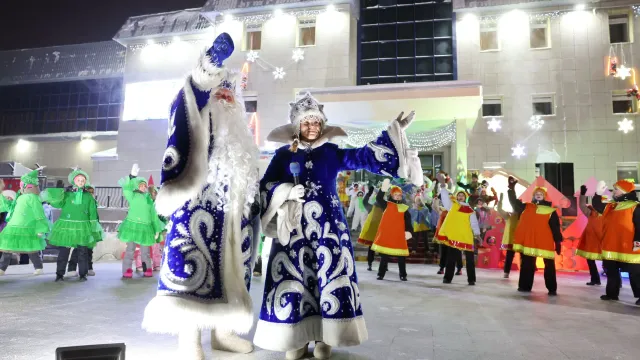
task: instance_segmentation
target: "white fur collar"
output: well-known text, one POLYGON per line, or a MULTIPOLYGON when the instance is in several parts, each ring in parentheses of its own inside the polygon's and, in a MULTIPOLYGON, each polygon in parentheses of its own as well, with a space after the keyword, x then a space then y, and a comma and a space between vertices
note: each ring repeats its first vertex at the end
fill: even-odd
POLYGON ((192 78, 195 85, 202 91, 208 91, 218 86, 226 74, 227 70, 225 67, 217 67, 211 63, 211 59, 206 50, 204 50, 201 55, 197 65, 192 71, 192 78))
MULTIPOLYGON (((313 149, 317 148, 334 139, 347 136, 346 132, 341 127, 325 125, 322 135, 315 141, 311 144, 311 148, 313 149)), ((271 131, 267 137, 267 141, 290 144, 294 141, 291 129, 292 124, 289 124, 278 127, 271 131)), ((307 146, 304 142, 300 142, 300 146, 304 148, 307 146)))

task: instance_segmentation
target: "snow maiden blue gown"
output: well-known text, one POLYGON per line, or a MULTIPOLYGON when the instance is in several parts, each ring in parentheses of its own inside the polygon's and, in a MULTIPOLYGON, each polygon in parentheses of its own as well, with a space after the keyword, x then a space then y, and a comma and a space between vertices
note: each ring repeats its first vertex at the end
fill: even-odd
POLYGON ((142 327, 151 332, 180 335, 181 359, 204 359, 200 342, 200 331, 207 328, 244 334, 251 329, 254 320, 252 302, 248 292, 252 258, 259 238, 258 151, 248 130, 242 98, 235 91, 234 75, 221 65, 233 50, 233 43, 228 34, 223 33, 216 40, 212 48, 202 56, 198 66, 187 79, 171 107, 169 123, 169 136, 162 169, 162 185, 156 201, 157 212, 170 218, 156 296, 150 301, 145 310, 142 327))
MULTIPOLYGON (((277 150, 260 183, 262 202, 262 228, 266 236, 274 238, 268 263, 262 304, 254 342, 259 347, 275 351, 290 351, 301 348, 310 342, 319 341, 334 347, 359 345, 368 338, 364 319, 350 235, 336 188, 336 178, 339 171, 365 169, 374 173, 396 177, 418 177, 421 182, 421 170, 414 171, 417 152, 408 148, 403 126, 396 120, 378 138, 362 148, 344 149, 327 141, 346 134, 338 127, 324 126, 322 136, 309 147, 302 143, 295 154, 286 145, 277 150), (299 181, 306 189, 303 203, 286 200, 295 182, 289 170, 292 162, 301 163, 299 181), (286 223, 297 224, 291 233, 286 223)), ((272 141, 285 142, 291 140, 291 133, 287 126, 275 130, 268 138, 272 141)), ((309 106, 315 100, 308 94, 297 103, 308 101, 309 106)))

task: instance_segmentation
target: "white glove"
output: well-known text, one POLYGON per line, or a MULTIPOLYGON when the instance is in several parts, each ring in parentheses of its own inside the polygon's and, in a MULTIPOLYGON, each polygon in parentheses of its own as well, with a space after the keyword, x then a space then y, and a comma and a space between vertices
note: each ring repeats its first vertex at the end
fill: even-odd
POLYGON ((601 195, 603 195, 606 190, 607 190, 607 186, 605 181, 599 181, 596 186, 596 194, 601 195))
POLYGON ((381 191, 386 193, 389 189, 391 187, 391 183, 389 179, 385 179, 382 184, 380 189, 381 191))
POLYGON ((412 236, 411 232, 409 232, 405 231, 405 240, 408 240, 412 238, 412 236))
POLYGON ((305 188, 301 184, 294 186, 291 190, 287 199, 288 200, 297 201, 302 203, 304 200, 303 198, 305 194, 305 188))
POLYGON ((140 168, 139 167, 137 163, 134 163, 131 170, 131 175, 136 176, 138 176, 140 168))
POLYGON ((412 122, 415 115, 415 111, 412 111, 404 118, 401 117, 404 115, 404 111, 400 113, 395 121, 397 121, 400 126, 401 129, 404 130, 409 127, 410 123, 412 122))

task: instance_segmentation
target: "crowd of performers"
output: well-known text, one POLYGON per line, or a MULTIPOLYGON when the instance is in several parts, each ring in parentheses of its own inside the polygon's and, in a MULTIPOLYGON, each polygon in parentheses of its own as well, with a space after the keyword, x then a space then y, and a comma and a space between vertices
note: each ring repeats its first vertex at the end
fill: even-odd
MULTIPOLYGON (((105 236, 100 222, 97 203, 94 194, 94 188, 89 182, 89 174, 79 169, 74 169, 68 176, 68 180, 71 185, 65 188, 48 188, 41 193, 39 187, 39 168, 21 176, 19 191, 5 190, 0 197, 0 213, 2 214, 0 228, 0 251, 2 255, 0 262, 0 275, 4 275, 11 262, 13 253, 27 254, 35 269, 34 275, 43 275, 42 254, 48 244, 58 249, 56 276, 55 282, 63 281, 67 278, 77 277, 81 281, 86 281, 88 276, 95 276, 93 265, 93 249, 105 236), (53 222, 52 208, 59 209, 59 217, 53 222)), ((161 253, 160 247, 165 231, 166 221, 155 212, 154 199, 158 191, 153 186, 149 187, 145 178, 136 177, 139 167, 135 164, 131 175, 120 180, 124 197, 129 205, 127 215, 118 228, 118 238, 127 244, 122 263, 123 278, 132 278, 133 273, 132 269, 136 247, 140 248, 137 268, 146 277, 153 277, 153 270, 159 270, 161 253)))
MULTIPOLYGON (((558 215, 546 198, 545 188, 536 188, 532 199, 518 200, 515 194, 516 179, 510 179, 507 197, 514 210, 507 214, 500 208, 505 196, 492 193, 474 177, 469 185, 456 184, 443 173, 425 184, 417 151, 409 147, 405 132, 416 114, 400 114, 379 137, 362 147, 345 149, 330 141, 347 135, 341 128, 330 125, 322 104, 309 93, 289 104, 289 123, 273 130, 266 139, 287 144, 277 149, 261 180, 258 169, 259 154, 248 128, 237 74, 222 65, 235 49, 229 34, 222 33, 202 56, 171 105, 167 146, 163 158, 160 190, 150 194, 147 180, 138 177, 138 165, 120 182, 130 210, 118 230, 118 238, 127 244, 122 266, 123 278, 132 278, 136 245, 141 247, 143 276, 152 276, 153 261, 149 247, 159 243, 166 236, 155 295, 145 307, 142 327, 149 332, 177 335, 180 359, 205 359, 201 332, 210 332, 212 349, 244 353, 253 351, 253 343, 266 350, 285 352, 287 360, 306 357, 311 343, 315 359, 330 359, 333 347, 357 346, 369 338, 357 278, 351 234, 342 204, 349 200, 346 213, 353 218, 352 226, 361 230, 358 242, 370 245, 369 270, 372 266, 374 251, 382 255, 377 278, 383 280, 391 257, 399 258, 400 280, 407 281, 405 258, 410 254, 408 243, 427 239, 427 229, 435 227, 435 240, 444 248, 440 270, 444 283, 452 283, 455 273, 460 274, 463 255, 466 260, 468 285, 476 285, 474 252, 482 245, 484 232, 489 228, 486 212, 495 201, 508 224, 503 243, 522 256, 519 291, 532 291, 536 257, 545 258, 545 279, 550 296, 556 294, 554 258, 562 240, 558 215), (254 326, 253 299, 248 295, 257 250, 263 237, 273 238, 264 276, 264 287, 254 341, 241 338, 254 326), (346 183, 337 183, 338 174, 348 170, 364 170, 387 178, 378 189, 365 185, 346 194, 346 183), (401 179, 423 189, 405 204, 406 191, 400 186, 392 186, 390 179, 401 179)), ((68 253, 74 247, 81 279, 88 274, 88 251, 102 238, 95 201, 87 189, 88 175, 78 170, 69 175, 69 189, 47 189, 41 198, 37 194, 37 175, 23 176, 20 194, 12 201, 1 202, 8 209, 8 223, 0 235, 0 251, 34 253, 44 249, 45 238, 68 253), (61 217, 51 227, 42 206, 42 199, 61 210, 61 217)), ((635 292, 640 275, 640 212, 632 183, 621 181, 614 185, 614 197, 607 205, 599 194, 593 198, 581 254, 592 259, 604 259, 608 276, 606 300, 618 299, 621 269, 629 271, 635 292)), ((68 257, 59 258, 57 280, 64 279, 68 257)), ((33 256, 34 265, 41 270, 42 264, 33 256)))

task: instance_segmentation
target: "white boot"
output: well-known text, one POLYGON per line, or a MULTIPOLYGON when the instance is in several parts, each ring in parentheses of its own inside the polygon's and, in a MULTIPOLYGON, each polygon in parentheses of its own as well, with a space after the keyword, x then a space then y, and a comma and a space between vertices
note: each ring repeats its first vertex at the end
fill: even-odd
POLYGON ((5 275, 5 271, 4 270, 0 270, 0 276, 1 276, 5 275))
POLYGON ((69 277, 77 277, 78 275, 77 271, 69 271, 66 276, 69 277))
POLYGON ((196 330, 181 331, 178 336, 179 336, 179 359, 190 360, 205 360, 203 349, 201 343, 201 331, 198 329, 194 329, 196 330))
POLYGON ((212 349, 217 350, 238 353, 246 354, 252 352, 254 348, 252 342, 247 340, 240 337, 236 333, 220 330, 215 330, 215 329, 211 331, 211 343, 212 349))
POLYGON ((94 270, 90 270, 92 269, 88 270, 88 276, 95 276, 95 274, 94 270))
POLYGON ((43 269, 35 269, 34 273, 32 274, 36 276, 44 274, 43 273, 43 269))
POLYGON ((323 360, 325 359, 329 359, 331 357, 331 353, 332 347, 322 342, 316 342, 315 344, 314 351, 313 353, 315 358, 323 360))
POLYGON ((286 359, 289 360, 296 360, 300 359, 306 355, 308 348, 308 343, 301 348, 296 350, 288 351, 286 353, 286 359))

